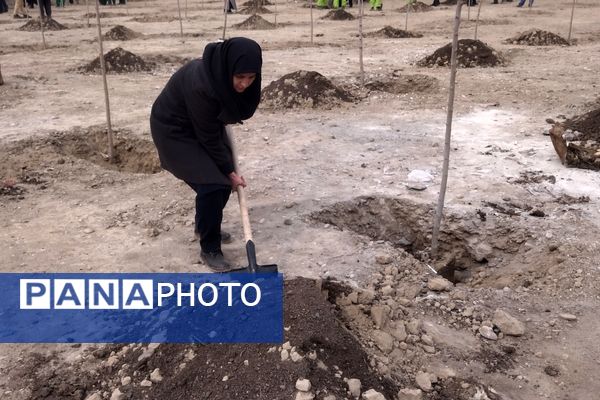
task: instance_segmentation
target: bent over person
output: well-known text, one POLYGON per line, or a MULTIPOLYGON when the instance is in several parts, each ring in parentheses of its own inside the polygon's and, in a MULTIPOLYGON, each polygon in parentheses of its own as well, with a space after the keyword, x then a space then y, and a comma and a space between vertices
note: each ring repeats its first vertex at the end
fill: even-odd
POLYGON ((225 124, 235 124, 252 117, 260 102, 262 55, 260 46, 250 39, 240 37, 206 45, 201 59, 195 59, 185 65, 172 76, 152 107, 150 122, 152 136, 158 152, 162 167, 189 185, 196 193, 195 230, 200 239, 201 257, 214 272, 225 272, 231 269, 221 250, 221 240, 229 235, 221 232, 223 211, 232 190, 236 190, 239 185, 246 187, 245 179, 235 172, 231 148, 225 129, 225 124))

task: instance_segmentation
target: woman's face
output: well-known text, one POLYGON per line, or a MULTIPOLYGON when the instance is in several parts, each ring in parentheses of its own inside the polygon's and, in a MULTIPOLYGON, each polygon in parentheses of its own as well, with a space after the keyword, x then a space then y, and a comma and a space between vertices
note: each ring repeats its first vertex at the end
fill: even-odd
POLYGON ((233 86, 237 93, 241 93, 245 91, 254 81, 256 77, 256 73, 242 73, 233 75, 233 86))

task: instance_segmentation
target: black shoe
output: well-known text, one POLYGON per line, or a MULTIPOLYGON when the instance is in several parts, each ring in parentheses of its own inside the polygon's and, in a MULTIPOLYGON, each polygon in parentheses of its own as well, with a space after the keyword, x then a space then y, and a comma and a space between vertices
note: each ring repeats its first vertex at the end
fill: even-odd
POLYGON ((219 251, 215 252, 207 252, 201 251, 201 257, 202 259, 212 271, 217 272, 227 272, 231 270, 231 266, 225 259, 222 252, 219 251))
MULTIPOLYGON (((221 243, 228 244, 232 242, 232 239, 231 234, 227 233, 229 232, 221 231, 221 243)), ((196 240, 200 240, 200 236, 198 232, 196 231, 194 231, 194 235, 196 240)))

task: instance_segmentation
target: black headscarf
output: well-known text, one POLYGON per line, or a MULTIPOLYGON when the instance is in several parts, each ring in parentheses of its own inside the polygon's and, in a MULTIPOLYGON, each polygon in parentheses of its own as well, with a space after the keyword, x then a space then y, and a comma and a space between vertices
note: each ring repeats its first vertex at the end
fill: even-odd
POLYGON ((262 54, 260 46, 253 40, 241 37, 236 37, 221 42, 211 43, 206 46, 202 57, 209 82, 221 104, 222 110, 218 118, 225 123, 238 123, 251 117, 257 109, 261 95, 261 78, 262 54), (256 73, 256 77, 252 84, 242 93, 238 93, 233 86, 233 75, 241 73, 256 73))

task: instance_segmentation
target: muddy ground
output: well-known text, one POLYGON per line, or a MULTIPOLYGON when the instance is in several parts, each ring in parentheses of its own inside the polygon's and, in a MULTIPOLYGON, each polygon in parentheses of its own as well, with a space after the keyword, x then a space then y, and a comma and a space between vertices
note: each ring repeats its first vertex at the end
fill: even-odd
MULTIPOLYGON (((242 126, 234 128, 246 180, 259 261, 278 264, 286 279, 286 344, 220 346, 148 345, 2 345, 0 356, 0 399, 227 399, 350 399, 357 393, 365 398, 408 399, 536 399, 595 400, 600 389, 600 348, 598 344, 600 297, 600 177, 598 171, 563 167, 551 144, 546 119, 560 122, 599 108, 600 4, 591 0, 577 2, 571 46, 511 44, 507 41, 535 28, 567 38, 571 6, 557 0, 548 0, 522 10, 513 3, 483 4, 477 38, 502 56, 502 65, 458 71, 450 171, 438 258, 430 258, 431 228, 441 175, 449 69, 416 64, 450 42, 454 8, 446 5, 409 16, 407 28, 401 1, 384 1, 384 12, 365 11, 364 32, 374 32, 389 26, 423 34, 423 38, 364 38, 365 88, 360 87, 358 21, 321 19, 330 11, 313 9, 314 37, 311 45, 310 12, 303 2, 276 2, 263 17, 272 29, 233 29, 249 15, 227 15, 227 36, 248 35, 264 48, 264 87, 296 71, 316 71, 354 99, 314 108, 315 101, 286 108, 286 98, 275 99, 242 126), (438 269, 447 280, 436 279, 428 266, 438 269)), ((100 75, 77 72, 98 57, 95 22, 87 29, 85 4, 53 9, 53 19, 69 29, 46 32, 47 49, 42 48, 40 31, 19 31, 28 22, 0 14, 0 63, 5 84, 0 87, 0 256, 3 272, 205 272, 193 234, 193 196, 188 188, 158 167, 149 135, 148 114, 153 101, 181 61, 200 55, 205 44, 223 35, 222 2, 187 2, 181 38, 176 3, 151 0, 104 8, 103 33, 120 24, 140 34, 130 40, 105 42, 105 52, 119 47, 157 66, 147 71, 108 75, 118 165, 107 163, 104 99, 100 75)), ((223 249, 237 265, 246 262, 235 196, 226 209, 224 227, 235 239, 223 249)), ((476 9, 463 9, 460 39, 473 39, 476 9)), ((284 97, 300 81, 285 82, 284 97)), ((357 7, 345 9, 358 17, 357 7)))

